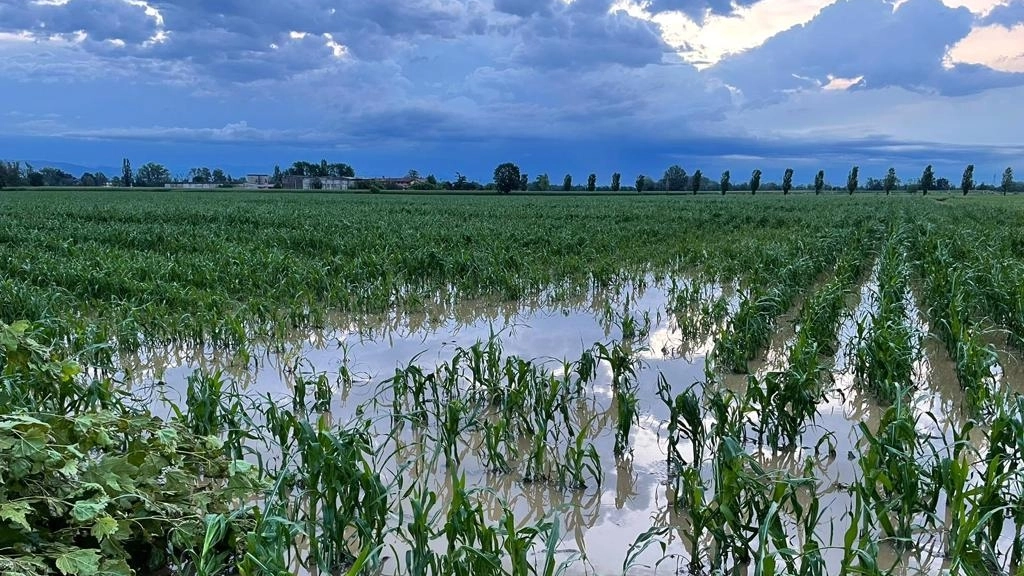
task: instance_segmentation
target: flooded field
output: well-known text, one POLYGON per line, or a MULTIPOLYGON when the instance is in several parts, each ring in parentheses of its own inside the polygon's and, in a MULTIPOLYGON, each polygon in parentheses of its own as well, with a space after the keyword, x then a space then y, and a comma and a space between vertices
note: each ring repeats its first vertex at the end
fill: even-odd
MULTIPOLYGON (((328 383, 330 400, 323 411, 333 423, 352 426, 361 420, 372 422, 374 462, 389 483, 400 473, 410 482, 423 482, 436 495, 439 512, 452 505, 452 479, 462 477, 467 491, 478 491, 487 522, 498 522, 508 510, 519 527, 557 521, 555 556, 569 574, 671 574, 690 571, 695 537, 699 548, 712 540, 696 538, 686 507, 678 506, 669 454, 671 409, 660 395, 659 382, 666 383, 672 397, 690 388, 700 397, 709 386, 741 396, 773 372, 783 371, 799 325, 798 306, 780 318, 771 345, 751 365, 751 376, 734 374, 714 368, 715 335, 735 312, 739 301, 734 287, 702 284, 692 279, 648 279, 613 292, 594 293, 575 304, 517 306, 480 301, 460 303, 455 309, 358 321, 275 346, 233 354, 203 349, 148 349, 120 359, 124 384, 144 388, 160 381, 159 393, 174 403, 183 404, 190 377, 215 374, 251 397, 265 397, 285 406, 293 402, 296 381, 328 383), (530 444, 519 438, 506 470, 496 470, 488 461, 486 428, 502 418, 495 408, 461 415, 452 460, 436 455, 439 422, 396 426, 394 380, 396 371, 446 372, 473 347, 499 360, 520 359, 556 378, 597 345, 612 346, 629 343, 629 386, 636 394, 636 404, 625 452, 616 455, 620 387, 610 361, 596 359, 595 374, 573 400, 570 419, 596 452, 595 465, 601 469, 579 487, 529 479, 523 461, 530 444), (703 333, 684 335, 678 315, 696 311, 678 309, 680 294, 692 289, 707 311, 720 301, 725 315, 703 333), (644 546, 643 538, 656 535, 657 544, 644 546)), ((857 324, 870 315, 879 280, 873 275, 849 296, 826 378, 831 383, 795 446, 781 450, 757 444, 758 412, 745 413, 744 448, 760 466, 814 484, 798 493, 807 506, 813 493, 821 510, 814 526, 826 572, 835 574, 843 564, 845 536, 853 517, 854 496, 849 488, 862 476, 864 430, 876 431, 887 409, 857 386, 853 355, 857 345, 857 324)), ((940 452, 969 418, 952 361, 930 335, 926 320, 912 299, 910 317, 920 355, 913 367, 914 392, 906 399, 921 434, 940 452)), ((944 500, 934 511, 938 524, 914 529, 912 549, 884 543, 878 550, 878 566, 897 574, 937 574, 950 569, 944 500)), ((381 571, 400 572, 410 545, 400 537, 386 538, 381 571)), ((1005 351, 992 376, 1003 389, 1019 388, 1019 360, 1005 351)), ((459 396, 472 397, 471 389, 482 384, 472 372, 458 373, 459 396)), ((694 462, 693 442, 685 439, 674 446, 685 462, 694 462)), ((792 546, 802 546, 807 538, 795 524, 785 526, 792 546)), ((698 469, 709 488, 715 481, 713 466, 706 460, 698 469)), ((984 435, 977 430, 970 439, 983 449, 984 435)), ((999 544, 1010 546, 1009 533, 999 544)))
POLYGON ((97 195, 8 195, 1 199, 0 305, 0 538, 0 573, 67 574, 526 576, 574 574, 914 574, 1020 575, 1024 567, 1024 402, 1020 352, 1024 337, 1023 204, 1011 199, 829 198, 465 198, 250 195, 97 195))

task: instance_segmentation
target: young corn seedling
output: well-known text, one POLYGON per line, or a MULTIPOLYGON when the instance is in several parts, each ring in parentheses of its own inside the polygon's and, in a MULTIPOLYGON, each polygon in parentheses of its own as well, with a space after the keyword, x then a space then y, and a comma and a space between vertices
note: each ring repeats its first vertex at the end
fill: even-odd
POLYGON ((510 436, 507 421, 499 415, 495 421, 483 426, 482 460, 487 470, 493 473, 499 473, 506 474, 512 472, 512 462, 518 458, 518 449, 514 441, 510 440, 510 436))
POLYGON ((209 375, 196 371, 188 377, 187 382, 185 410, 172 403, 171 408, 178 420, 184 422, 194 435, 221 439, 226 455, 238 460, 243 459, 246 451, 245 442, 259 439, 252 433, 258 427, 249 416, 250 410, 249 404, 242 394, 235 389, 233 384, 224 378, 223 372, 219 371, 209 375))
POLYGON ((590 422, 582 426, 574 440, 568 444, 564 459, 564 464, 560 467, 559 476, 559 483, 562 488, 567 488, 571 490, 582 490, 588 488, 587 475, 592 479, 598 487, 602 484, 603 476, 599 454, 593 444, 586 441, 590 430, 590 422))
POLYGON ((910 320, 907 309, 908 289, 908 272, 902 250, 901 233, 895 232, 885 245, 878 269, 878 292, 874 295, 876 308, 868 317, 858 321, 855 357, 855 380, 871 393, 884 405, 891 405, 900 400, 897 395, 908 391, 913 384, 914 366, 920 355, 919 341, 909 324, 910 320))
POLYGON ((918 268, 924 280, 925 300, 929 307, 929 316, 950 357, 954 360, 958 380, 965 393, 969 410, 977 413, 989 410, 995 394, 996 384, 993 370, 998 364, 998 355, 992 346, 984 344, 972 316, 977 306, 975 302, 980 291, 963 264, 959 261, 938 241, 928 241, 925 245, 919 258, 918 268))
POLYGON ((617 414, 614 452, 616 457, 622 457, 629 448, 629 436, 632 426, 639 423, 639 401, 636 390, 632 388, 618 388, 616 392, 615 400, 617 408, 617 414))
POLYGON ((866 505, 871 507, 874 516, 886 535, 898 548, 909 549, 914 546, 914 535, 918 519, 922 517, 927 524, 935 524, 934 509, 926 504, 933 500, 938 487, 930 482, 929 466, 922 463, 922 445, 927 441, 918 431, 918 424, 905 397, 907 392, 902 391, 895 396, 896 402, 885 411, 876 433, 863 423, 859 426, 868 450, 860 456, 859 463, 862 478, 861 485, 866 505))

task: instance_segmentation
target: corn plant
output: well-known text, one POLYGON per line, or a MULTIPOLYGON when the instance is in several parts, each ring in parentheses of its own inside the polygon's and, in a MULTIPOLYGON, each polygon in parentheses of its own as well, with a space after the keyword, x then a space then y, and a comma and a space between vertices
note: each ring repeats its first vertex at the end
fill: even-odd
POLYGON ((629 448, 629 435, 633 424, 639 424, 639 418, 638 397, 635 389, 619 388, 616 393, 615 401, 617 408, 617 414, 614 452, 616 456, 622 456, 629 448))
POLYGON ((929 240, 926 236, 919 251, 918 269, 924 280, 925 300, 929 307, 929 316, 936 331, 954 362, 958 380, 965 393, 968 407, 975 412, 990 410, 996 391, 994 369, 998 364, 998 357, 994 347, 983 342, 981 333, 973 317, 980 307, 978 303, 980 290, 973 274, 939 241, 929 240))
POLYGON ((590 424, 584 424, 574 440, 568 444, 564 459, 564 464, 560 469, 558 482, 560 486, 575 490, 582 490, 588 487, 587 476, 593 479, 597 486, 602 485, 603 475, 599 453, 592 443, 586 442, 590 429, 590 424))
POLYGON ((899 548, 913 547, 915 526, 921 517, 925 523, 934 524, 933 508, 926 504, 936 500, 935 493, 942 487, 931 481, 927 465, 922 463, 922 439, 918 431, 918 425, 905 398, 905 392, 895 395, 896 402, 886 410, 876 432, 862 422, 859 427, 866 446, 859 462, 862 477, 860 488, 864 501, 888 538, 899 548))
POLYGON ((309 547, 309 557, 319 570, 330 571, 349 565, 355 560, 354 549, 371 542, 379 542, 386 528, 390 508, 388 491, 372 462, 373 452, 366 423, 350 429, 331 430, 321 418, 315 426, 306 421, 298 422, 294 431, 298 469, 301 473, 300 484, 303 488, 298 496, 303 515, 302 522, 309 547))
POLYGON ((892 232, 883 249, 877 272, 878 291, 874 294, 875 307, 869 316, 858 320, 855 356, 855 371, 856 381, 884 405, 892 405, 901 399, 897 396, 913 385, 914 366, 920 355, 919 340, 910 324, 907 302, 909 297, 908 280, 908 270, 902 247, 902 231, 897 230, 892 232))

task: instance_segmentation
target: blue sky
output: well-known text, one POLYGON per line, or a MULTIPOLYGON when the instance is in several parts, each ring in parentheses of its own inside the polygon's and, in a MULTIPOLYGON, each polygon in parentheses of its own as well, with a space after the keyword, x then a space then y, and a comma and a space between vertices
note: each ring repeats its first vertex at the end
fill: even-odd
POLYGON ((797 169, 797 182, 809 182, 821 167, 839 184, 852 163, 861 165, 865 179, 895 165, 903 176, 918 176, 925 163, 934 163, 940 175, 958 179, 965 162, 977 163, 977 179, 986 181, 1009 165, 1024 174, 1024 0, 557 0, 0 0, 0 64, 5 82, 0 94, 0 158, 58 162, 89 168, 115 168, 126 155, 137 165, 156 160, 180 174, 197 165, 222 166, 233 172, 264 171, 301 159, 349 162, 362 175, 397 174, 413 169, 451 179, 456 171, 487 181, 497 162, 516 161, 527 173, 572 174, 578 182, 594 171, 604 183, 617 170, 629 181, 639 172, 657 175, 674 163, 716 175, 728 167, 738 181, 759 167, 770 181, 788 165, 797 169))

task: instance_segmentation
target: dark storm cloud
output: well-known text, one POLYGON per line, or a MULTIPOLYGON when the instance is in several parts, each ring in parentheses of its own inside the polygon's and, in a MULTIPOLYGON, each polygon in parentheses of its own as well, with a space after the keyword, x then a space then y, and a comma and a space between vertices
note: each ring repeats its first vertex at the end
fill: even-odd
POLYGON ((983 20, 985 24, 1000 24, 1008 27, 1018 24, 1024 23, 1024 0, 1011 0, 1008 4, 995 7, 983 20))
POLYGON ((120 0, 71 0, 64 5, 40 4, 25 0, 0 3, 0 32, 27 33, 43 38, 58 34, 70 37, 83 30, 91 42, 82 42, 83 49, 113 57, 113 53, 96 42, 115 38, 126 43, 120 55, 126 57, 183 62, 199 67, 202 75, 227 73, 226 80, 253 77, 253 62, 266 61, 268 74, 275 75, 290 70, 298 72, 319 67, 330 62, 325 33, 344 46, 356 57, 375 61, 391 57, 401 48, 421 38, 452 38, 486 32, 485 9, 477 0, 252 0, 154 0, 148 4, 160 15, 147 15, 145 7, 120 0), (306 33, 317 41, 295 41, 290 32, 306 33), (160 42, 148 42, 160 33, 160 42), (232 70, 230 63, 237 62, 239 70, 232 70))
POLYGON ((705 14, 709 12, 713 14, 728 14, 734 11, 734 6, 748 6, 757 2, 759 0, 652 0, 648 9, 654 13, 666 11, 680 11, 699 22, 705 14))
POLYGON ((610 4, 609 0, 578 0, 547 16, 534 15, 519 31, 522 40, 512 55, 516 63, 538 69, 588 68, 601 65, 615 64, 630 67, 639 67, 659 62, 668 49, 659 32, 652 24, 634 18, 622 12, 609 13, 610 4))
POLYGON ((63 5, 41 4, 27 0, 6 0, 0 4, 0 31, 16 33, 26 31, 43 36, 58 35, 71 35, 83 30, 96 40, 120 39, 128 43, 141 43, 152 37, 158 30, 156 21, 145 13, 145 8, 127 3, 122 0, 107 0, 71 1, 63 5))
POLYGON ((865 77, 856 89, 873 89, 895 86, 913 90, 951 95, 971 94, 996 87, 1024 84, 1024 75, 1003 73, 979 66, 957 65, 950 69, 943 66, 943 59, 948 48, 969 33, 976 18, 966 9, 950 9, 937 0, 909 0, 894 11, 892 5, 882 0, 844 0, 823 9, 818 17, 807 24, 779 34, 758 48, 723 61, 713 68, 712 72, 756 98, 766 88, 776 91, 807 87, 806 77, 826 84, 828 75, 844 78, 865 77))
POLYGON ((528 17, 536 14, 545 15, 551 15, 555 0, 494 0, 494 7, 497 11, 521 17, 528 17))
MULTIPOLYGON (((344 150, 362 167, 401 155, 397 168, 443 166, 486 175, 498 161, 521 158, 527 171, 625 170, 658 173, 677 161, 711 174, 720 169, 749 170, 743 163, 793 164, 802 176, 811 165, 840 166, 856 160, 866 167, 891 161, 912 166, 927 158, 952 165, 975 153, 979 161, 1011 153, 1004 148, 952 148, 946 142, 1014 143, 1022 88, 987 89, 1022 84, 1021 75, 1000 73, 981 66, 942 66, 945 51, 980 23, 1015 23, 1022 0, 981 19, 933 0, 910 0, 895 11, 883 0, 841 0, 809 23, 780 33, 762 45, 729 58, 701 72, 668 49, 656 24, 611 9, 613 0, 245 0, 147 0, 160 17, 124 0, 71 0, 62 6, 0 0, 0 33, 28 33, 32 41, 0 40, 0 54, 11 82, 5 93, 9 116, 0 116, 0 132, 7 136, 32 135, 62 150, 88 154, 102 146, 117 161, 120 148, 145 148, 190 162, 215 161, 230 149, 243 164, 251 154, 270 159, 275 149, 344 150), (969 123, 935 122, 930 147, 909 142, 926 122, 886 111, 894 106, 893 93, 907 112, 931 108, 951 117, 966 101, 982 99, 988 104, 971 108, 969 123), (821 92, 829 76, 865 78, 850 92, 821 92), (74 101, 53 85, 74 87, 74 101), (54 34, 75 42, 47 42, 54 34), (984 92, 956 100, 945 96, 984 92)), ((734 4, 722 1, 651 0, 646 11, 682 10, 701 22, 705 13, 728 14, 734 4)), ((743 40, 718 37, 723 47, 743 40)), ((741 18, 764 18, 756 11, 741 18)))

